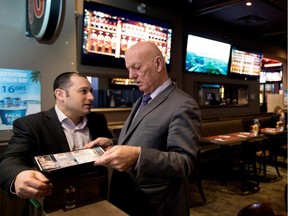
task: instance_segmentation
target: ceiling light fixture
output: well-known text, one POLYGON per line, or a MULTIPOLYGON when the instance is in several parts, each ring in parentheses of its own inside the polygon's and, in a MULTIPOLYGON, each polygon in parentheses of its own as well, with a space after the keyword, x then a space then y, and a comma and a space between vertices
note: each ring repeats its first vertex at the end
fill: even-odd
POLYGON ((246 4, 246 6, 249 6, 247 7, 252 6, 252 2, 251 1, 247 1, 246 4))
POLYGON ((145 14, 146 12, 146 4, 142 3, 137 6, 137 11, 140 13, 145 14))

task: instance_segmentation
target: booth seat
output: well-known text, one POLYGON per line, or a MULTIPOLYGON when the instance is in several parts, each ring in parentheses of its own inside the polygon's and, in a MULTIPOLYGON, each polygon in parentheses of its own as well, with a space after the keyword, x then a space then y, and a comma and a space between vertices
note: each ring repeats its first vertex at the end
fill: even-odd
MULTIPOLYGON (((242 125, 242 120, 238 119, 236 120, 217 121, 213 122, 206 122, 202 123, 201 137, 213 136, 222 134, 226 134, 236 132, 242 131, 243 130, 242 125)), ((203 142, 200 143, 201 149, 201 151, 204 155, 204 153, 208 153, 208 151, 217 151, 220 147, 219 145, 211 144, 203 142)))

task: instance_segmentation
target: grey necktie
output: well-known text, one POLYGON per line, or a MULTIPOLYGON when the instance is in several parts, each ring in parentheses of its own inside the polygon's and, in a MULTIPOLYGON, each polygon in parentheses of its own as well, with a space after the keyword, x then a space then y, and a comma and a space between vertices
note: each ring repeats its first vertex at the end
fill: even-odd
POLYGON ((150 95, 143 95, 141 104, 140 105, 138 110, 140 111, 141 110, 145 107, 152 98, 151 99, 150 95))

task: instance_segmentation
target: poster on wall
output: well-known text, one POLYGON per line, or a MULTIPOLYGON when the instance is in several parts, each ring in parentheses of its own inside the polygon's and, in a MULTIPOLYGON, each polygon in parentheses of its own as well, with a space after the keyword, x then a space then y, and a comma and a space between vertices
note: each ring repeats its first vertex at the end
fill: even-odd
POLYGON ((0 130, 11 130, 14 120, 21 117, 41 111, 41 100, 40 73, 39 71, 29 70, 14 69, 0 68, 0 130))

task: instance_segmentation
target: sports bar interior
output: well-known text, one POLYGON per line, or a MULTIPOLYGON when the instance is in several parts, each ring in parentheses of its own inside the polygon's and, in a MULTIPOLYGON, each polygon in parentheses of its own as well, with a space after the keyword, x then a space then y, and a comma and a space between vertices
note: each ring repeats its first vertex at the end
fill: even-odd
MULTIPOLYGON (((107 119, 109 128, 113 134, 117 138, 134 102, 142 95, 133 80, 129 79, 123 58, 126 48, 143 37, 156 43, 163 52, 170 77, 177 86, 196 100, 201 110, 202 124, 201 138, 199 144, 201 148, 197 172, 189 176, 190 216, 239 216, 252 215, 244 211, 265 211, 256 215, 287 215, 287 108, 288 102, 287 71, 287 0, 111 0, 61 0, 62 7, 58 15, 59 21, 52 34, 44 37, 35 35, 29 24, 29 5, 38 1, 28 0, 0 0, 0 50, 0 95, 5 92, 5 82, 2 78, 1 71, 21 71, 25 70, 38 71, 40 75, 40 110, 46 110, 54 105, 52 87, 55 76, 65 71, 76 71, 87 75, 92 84, 94 99, 92 112, 104 113, 107 119), (282 107, 286 116, 285 130, 278 133, 269 126, 269 120, 276 106, 282 107), (125 34, 118 35, 119 23, 115 17, 123 17, 121 27, 125 34), (234 134, 240 141, 224 145, 234 134), (259 124, 256 136, 251 137, 255 124, 259 124), (120 37, 121 44, 113 46, 113 40, 120 37), (151 28, 149 35, 144 34, 145 28, 151 28), (215 104, 210 103, 214 96, 218 102, 215 104), (245 66, 241 61, 244 55, 246 59, 245 66), (96 37, 103 41, 98 43, 96 37), (90 22, 92 27, 87 30, 90 22)), ((0 216, 22 215, 23 199, 8 199, 6 192, 0 189, 0 216)), ((12 135, 12 125, 7 126, 1 117, 0 124, 0 157, 4 152, 12 135)), ((47 215, 69 215, 68 212, 61 213, 53 212, 47 215)), ((35 208, 32 215, 40 215, 35 208)))

